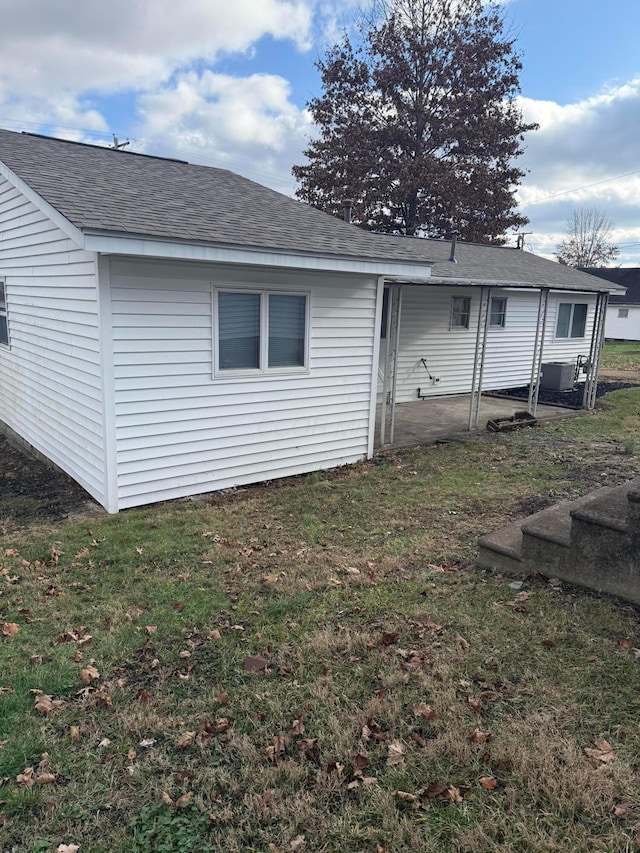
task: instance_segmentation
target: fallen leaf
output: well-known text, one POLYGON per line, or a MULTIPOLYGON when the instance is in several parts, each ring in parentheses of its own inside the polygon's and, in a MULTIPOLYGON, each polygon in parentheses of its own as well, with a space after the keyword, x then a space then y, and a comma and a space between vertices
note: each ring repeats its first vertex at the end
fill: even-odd
POLYGON ((76 853, 80 850, 80 846, 75 844, 69 844, 61 843, 56 849, 56 853, 76 853))
POLYGON ((143 748, 150 748, 154 746, 156 742, 156 739, 150 738, 148 739, 144 739, 139 742, 139 746, 143 748))
POLYGON ((209 638, 218 640, 221 639, 221 633, 218 629, 214 629, 209 632, 209 638))
POLYGON ((463 798, 458 788, 453 786, 447 787, 447 793, 450 801, 452 802, 459 803, 463 802, 463 798))
POLYGON ((177 602, 173 604, 172 605, 172 610, 176 612, 181 612, 184 608, 184 604, 181 602, 177 602))
POLYGON ((257 657, 247 656, 244 660, 244 672, 257 672, 266 670, 269 667, 270 661, 263 657, 257 657))
POLYGON ((290 846, 290 851, 296 851, 301 849, 306 844, 304 835, 299 835, 291 841, 290 846))
POLYGON ((161 799, 164 804, 169 806, 173 806, 174 802, 170 795, 165 791, 163 793, 162 791, 161 799))
POLYGON ((413 707, 413 714, 416 716, 422 717, 428 720, 432 720, 436 718, 437 714, 435 710, 431 706, 423 702, 413 707))
POLYGON ((594 766, 598 766, 601 764, 605 764, 615 760, 617 756, 612 746, 605 739, 596 739, 595 744, 596 748, 585 748, 585 753, 589 758, 594 766))
POLYGON ((423 794, 427 797, 431 799, 440 797, 447 792, 447 787, 442 782, 438 781, 434 781, 424 788, 421 792, 423 794))
POLYGON ((623 638, 619 638, 617 641, 618 646, 622 648, 629 649, 633 648, 634 644, 633 638, 629 637, 625 637, 623 638))
POLYGON ((82 682, 86 685, 90 684, 94 680, 98 679, 100 676, 100 674, 96 667, 91 664, 89 664, 86 668, 82 669, 80 674, 82 682))
POLYGON ((405 759, 405 752, 403 744, 397 740, 390 743, 388 747, 387 765, 393 766, 395 765, 400 766, 404 765, 405 759))
POLYGON ((67 703, 65 700, 58 699, 54 699, 49 695, 38 692, 34 701, 34 708, 38 714, 45 716, 55 711, 66 707, 67 703))
POLYGON ((470 741, 477 744, 484 743, 491 738, 491 733, 483 731, 477 727, 473 732, 470 737, 470 741))
POLYGON ((157 626, 155 625, 146 625, 145 627, 145 631, 148 635, 152 635, 156 633, 157 631, 157 626))
POLYGON ((302 717, 294 719, 292 726, 292 731, 294 735, 299 735, 304 734, 305 728, 302 717))
POLYGON ((196 736, 196 731, 186 731, 177 739, 176 746, 179 748, 185 748, 190 746, 194 743, 196 736))
POLYGON ((193 796, 193 791, 189 791, 184 794, 176 800, 175 804, 176 808, 180 808, 191 800, 193 796))
POLYGON ((496 779, 492 777, 481 777, 479 780, 480 785, 487 790, 493 790, 497 787, 498 783, 496 779))
POLYGON ((107 738, 103 738, 98 745, 101 748, 105 748, 111 745, 111 740, 107 738))
POLYGON ((20 626, 16 623, 11 622, 3 624, 2 632, 3 636, 12 636, 16 634, 20 631, 20 626))
POLYGON ((416 795, 406 792, 399 790, 394 791, 394 796, 399 800, 404 802, 415 803, 418 801, 418 797, 416 795))
POLYGON ((621 805, 617 805, 612 808, 611 813, 614 816, 620 818, 625 818, 628 814, 629 809, 626 807, 621 805))
POLYGON ((71 740, 75 742, 79 739, 80 735, 80 730, 78 726, 72 725, 70 728, 69 732, 71 740))
POLYGON ((476 697, 468 697, 467 702, 471 709, 477 714, 481 714, 483 707, 481 699, 476 697))

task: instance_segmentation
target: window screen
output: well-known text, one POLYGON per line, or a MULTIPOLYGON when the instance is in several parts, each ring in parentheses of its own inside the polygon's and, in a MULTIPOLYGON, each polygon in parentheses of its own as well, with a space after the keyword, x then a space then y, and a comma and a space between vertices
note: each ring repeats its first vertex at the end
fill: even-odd
POLYGON ((218 303, 219 369, 258 369, 260 365, 260 309, 261 295, 256 293, 218 292, 218 303))
POLYGON ((587 310, 588 306, 585 304, 575 304, 573 307, 573 315, 571 329, 571 338, 579 338, 584 337, 586 326, 587 310))
POLYGON ((300 295, 269 294, 269 337, 268 364, 269 368, 286 367, 297 367, 304 366, 305 358, 306 296, 300 295))
POLYGON ((470 306, 471 300, 467 297, 452 297, 451 328, 461 328, 468 329, 469 327, 470 315, 470 306))
POLYGON ((490 317, 489 325, 492 327, 505 327, 506 319, 506 311, 507 299, 503 297, 491 298, 490 317))

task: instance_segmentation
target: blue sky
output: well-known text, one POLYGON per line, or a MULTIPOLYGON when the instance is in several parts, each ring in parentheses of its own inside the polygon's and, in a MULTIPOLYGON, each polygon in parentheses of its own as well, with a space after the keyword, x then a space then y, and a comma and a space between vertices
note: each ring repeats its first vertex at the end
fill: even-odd
MULTIPOLYGON (((133 149, 229 168, 290 194, 295 186, 289 171, 315 130, 304 104, 319 91, 319 76, 313 64, 366 0, 154 0, 0 0, 0 127, 38 131, 88 141, 109 141, 112 133, 130 140, 133 149)), ((610 216, 623 265, 640 265, 640 22, 639 0, 502 0, 506 22, 523 55, 522 106, 526 119, 540 122, 540 130, 530 135, 521 164, 528 172, 519 192, 522 209, 531 219, 527 248, 550 256, 574 208, 598 207, 610 216)))

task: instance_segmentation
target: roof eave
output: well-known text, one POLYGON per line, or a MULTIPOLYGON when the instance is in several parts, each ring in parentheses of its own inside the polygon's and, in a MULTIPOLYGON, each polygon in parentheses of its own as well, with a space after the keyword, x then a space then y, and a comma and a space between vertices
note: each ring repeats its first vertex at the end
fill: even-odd
POLYGON ((101 254, 256 266, 303 269, 311 271, 337 272, 372 275, 405 280, 413 279, 428 280, 430 275, 430 261, 420 263, 391 259, 358 256, 294 252, 273 248, 242 246, 166 239, 147 236, 135 236, 84 230, 84 249, 101 254))

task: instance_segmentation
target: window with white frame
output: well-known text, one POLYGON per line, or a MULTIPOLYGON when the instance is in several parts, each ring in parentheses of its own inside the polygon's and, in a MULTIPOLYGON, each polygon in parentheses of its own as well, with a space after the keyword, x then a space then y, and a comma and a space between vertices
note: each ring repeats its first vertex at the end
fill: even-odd
POLYGON ((489 326, 493 328, 504 328, 506 324, 507 299, 504 297, 492 297, 490 307, 489 326))
POLYGON ((471 299, 468 297, 453 297, 451 307, 450 329, 469 329, 470 315, 471 299))
POLYGON ((0 278, 0 345, 9 346, 8 319, 6 296, 5 280, 0 278))
POLYGON ((629 309, 627 308, 619 308, 618 311, 618 318, 623 319, 627 319, 629 314, 629 309))
POLYGON ((215 368, 217 373, 232 371, 262 372, 276 370, 304 369, 307 364, 308 324, 308 294, 276 292, 264 290, 239 290, 219 288, 214 291, 216 324, 215 368))
POLYGON ((556 338, 583 338, 585 335, 588 305, 584 303, 560 303, 558 307, 557 323, 556 328, 556 338))

